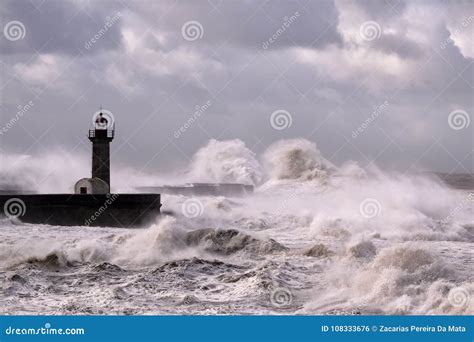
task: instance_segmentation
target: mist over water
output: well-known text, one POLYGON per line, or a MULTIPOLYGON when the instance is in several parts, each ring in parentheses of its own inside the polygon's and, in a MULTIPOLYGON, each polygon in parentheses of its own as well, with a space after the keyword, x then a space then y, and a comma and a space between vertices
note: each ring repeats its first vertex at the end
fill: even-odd
MULTIPOLYGON (((202 182, 236 182, 255 185, 255 193, 247 197, 193 197, 162 195, 163 209, 174 214, 160 217, 149 228, 132 230, 109 228, 40 226, 2 220, 0 224, 0 313, 100 314, 168 314, 172 313, 215 314, 473 314, 474 195, 469 191, 452 189, 433 175, 389 172, 375 168, 365 169, 351 161, 337 167, 324 158, 314 143, 301 138, 274 143, 261 155, 256 155, 240 140, 220 141, 212 140, 198 151, 182 177, 171 178, 113 167, 112 179, 114 191, 134 191, 134 186, 202 182), (187 215, 186 207, 191 202, 197 207, 197 215, 187 215)), ((59 151, 40 156, 4 156, 0 174, 1 186, 10 185, 42 192, 71 192, 75 180, 89 175, 87 156, 67 160, 59 151)))

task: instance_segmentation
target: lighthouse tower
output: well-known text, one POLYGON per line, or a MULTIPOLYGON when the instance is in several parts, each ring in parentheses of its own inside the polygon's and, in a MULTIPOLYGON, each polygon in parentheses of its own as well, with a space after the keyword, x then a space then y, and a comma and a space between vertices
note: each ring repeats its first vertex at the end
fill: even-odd
POLYGON ((106 194, 110 193, 110 144, 114 138, 115 130, 115 125, 112 114, 109 112, 101 109, 94 117, 94 121, 92 129, 89 130, 88 138, 92 143, 92 178, 84 178, 78 181, 75 186, 75 194, 106 194))
POLYGON ((108 186, 110 189, 110 144, 114 137, 115 129, 115 125, 111 118, 106 116, 101 111, 96 117, 93 129, 89 130, 89 139, 92 143, 92 178, 97 178, 103 180, 108 186))

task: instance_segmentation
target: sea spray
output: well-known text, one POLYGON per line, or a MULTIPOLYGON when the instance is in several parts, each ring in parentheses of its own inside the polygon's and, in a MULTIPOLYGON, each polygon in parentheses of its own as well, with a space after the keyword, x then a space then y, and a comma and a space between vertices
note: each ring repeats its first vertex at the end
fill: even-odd
POLYGON ((196 182, 226 182, 230 183, 259 184, 262 179, 262 173, 260 165, 257 160, 255 153, 248 149, 242 141, 237 139, 224 141, 219 141, 211 139, 206 146, 197 151, 190 166, 189 180, 196 182))
POLYGON ((33 191, 48 193, 72 192, 74 183, 81 178, 85 177, 91 172, 88 166, 90 162, 85 155, 78 154, 72 155, 66 150, 56 149, 45 153, 34 155, 22 155, 1 153, 0 158, 0 189, 27 191, 33 191))
POLYGON ((319 180, 326 178, 329 175, 332 165, 322 157, 320 152, 317 147, 316 144, 304 139, 292 139, 279 141, 270 146, 263 155, 264 163, 267 172, 271 180, 298 180, 302 181, 319 180))

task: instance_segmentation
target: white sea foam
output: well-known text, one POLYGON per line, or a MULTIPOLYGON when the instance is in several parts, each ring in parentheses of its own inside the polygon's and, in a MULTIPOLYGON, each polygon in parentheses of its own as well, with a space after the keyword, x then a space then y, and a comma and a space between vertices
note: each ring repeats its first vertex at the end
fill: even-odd
POLYGON ((242 141, 236 140, 219 141, 212 139, 203 148, 199 149, 193 158, 190 168, 189 179, 196 182, 223 182, 253 184, 259 184, 262 179, 262 174, 260 166, 254 153, 246 147, 242 141))
POLYGON ((318 180, 326 178, 333 167, 330 163, 323 158, 315 143, 309 141, 304 139, 292 139, 279 141, 270 146, 264 154, 263 158, 266 169, 271 179, 276 180, 298 180, 303 181, 318 180))

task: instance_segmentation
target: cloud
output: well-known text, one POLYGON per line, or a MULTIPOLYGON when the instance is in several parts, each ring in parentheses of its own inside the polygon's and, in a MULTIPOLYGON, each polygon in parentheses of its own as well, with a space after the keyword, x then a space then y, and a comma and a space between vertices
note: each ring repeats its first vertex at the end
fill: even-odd
POLYGON ((30 53, 42 53, 46 54, 57 53, 75 56, 79 53, 89 54, 121 48, 121 25, 119 20, 110 27, 106 27, 108 22, 123 9, 119 1, 96 2, 92 5, 89 1, 45 1, 37 2, 7 0, 2 2, 1 14, 5 22, 16 20, 21 22, 25 27, 25 38, 18 41, 0 40, 0 53, 5 54, 30 53), (107 28, 106 38, 93 49, 85 49, 84 45, 103 29, 107 28))
POLYGON ((19 1, 2 2, 2 15, 9 20, 20 20, 26 25, 25 39, 0 42, 3 65, 3 121, 8 121, 19 106, 39 95, 33 111, 24 117, 12 131, 2 137, 2 149, 37 149, 36 141, 18 133, 25 129, 47 147, 61 142, 73 148, 78 141, 70 136, 82 137, 93 112, 101 105, 114 112, 120 133, 114 143, 117 159, 137 167, 168 168, 188 161, 196 150, 211 138, 244 140, 249 148, 259 153, 276 140, 298 137, 308 138, 316 142, 324 155, 336 164, 352 159, 402 168, 418 164, 426 168, 450 171, 454 163, 460 171, 472 169, 472 127, 454 132, 446 122, 450 112, 458 108, 474 115, 472 93, 472 45, 468 45, 473 24, 465 25, 470 9, 463 4, 419 1, 406 2, 378 1, 211 1, 207 2, 187 1, 132 2, 128 1, 49 1, 42 4, 19 1), (268 119, 275 110, 285 110, 292 115, 292 127, 281 131, 273 130, 268 119), (192 116, 196 108, 211 100, 212 106, 177 140, 172 134, 192 116), (374 108, 387 101, 390 105, 355 139, 351 133, 372 115, 374 108), (183 24, 196 20, 203 28, 196 40, 183 38, 183 24), (362 36, 361 26, 368 22, 377 24, 374 39, 362 36), (100 31, 117 13, 121 13, 106 30, 100 31), (53 122, 56 134, 44 133, 53 122))
POLYGON ((285 29, 285 33, 278 38, 271 47, 275 49, 291 46, 311 46, 315 48, 321 48, 330 44, 341 43, 341 38, 337 30, 338 18, 338 13, 333 0, 310 1, 303 3, 279 0, 270 2, 243 1, 239 2, 211 2, 185 1, 177 3, 170 1, 164 1, 150 5, 149 2, 138 2, 134 8, 144 22, 148 23, 149 29, 159 31, 163 34, 171 36, 179 42, 186 43, 181 34, 182 26, 189 21, 198 21, 203 27, 203 36, 199 43, 212 45, 215 49, 223 45, 230 44, 253 49, 261 48, 263 43, 269 40, 287 22, 292 22, 285 29), (297 17, 293 21, 289 19, 297 13, 297 17))

